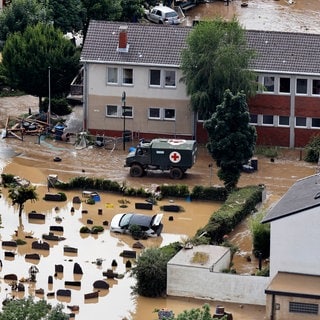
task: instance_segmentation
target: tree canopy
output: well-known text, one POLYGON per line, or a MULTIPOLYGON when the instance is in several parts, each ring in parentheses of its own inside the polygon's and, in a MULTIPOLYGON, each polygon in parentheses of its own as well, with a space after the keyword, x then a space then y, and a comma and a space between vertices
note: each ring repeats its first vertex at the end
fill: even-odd
POLYGON ((215 112, 210 119, 205 121, 204 126, 208 132, 209 138, 207 146, 208 150, 219 167, 218 176, 224 183, 227 190, 230 191, 236 187, 241 174, 242 166, 248 163, 254 152, 256 140, 256 131, 254 127, 249 124, 250 118, 245 93, 240 93, 233 95, 230 90, 226 90, 222 104, 218 105, 215 112))
POLYGON ((10 34, 17 32, 24 32, 27 26, 35 25, 40 22, 45 23, 49 21, 49 17, 45 6, 43 2, 35 0, 13 0, 10 5, 6 6, 1 10, 0 15, 0 40, 5 41, 10 34))
POLYGON ((11 319, 18 320, 65 320, 69 319, 69 315, 63 312, 63 305, 59 304, 53 307, 44 300, 35 301, 31 296, 27 298, 8 300, 3 307, 0 313, 0 320, 7 320, 11 319))
POLYGON ((187 46, 182 53, 182 62, 181 66, 183 74, 183 80, 186 84, 187 92, 191 99, 191 105, 193 110, 198 112, 202 119, 208 119, 215 110, 216 106, 222 102, 224 91, 229 88, 233 92, 243 91, 248 96, 254 95, 256 91, 256 74, 248 69, 249 63, 254 56, 254 52, 246 47, 246 43, 244 31, 235 17, 232 21, 225 21, 220 18, 210 21, 202 21, 196 25, 187 38, 187 46))
POLYGON ((51 92, 53 96, 61 96, 66 95, 69 91, 71 82, 79 68, 79 53, 75 47, 70 41, 64 38, 62 32, 58 31, 51 25, 43 24, 40 23, 35 26, 28 26, 24 32, 19 32, 10 35, 5 44, 2 54, 2 73, 12 87, 25 92, 25 93, 39 97, 39 107, 41 107, 42 97, 48 96, 49 88, 49 67, 50 73, 51 92))
POLYGON ((14 187, 9 189, 9 197, 12 201, 13 206, 17 204, 19 209, 19 216, 21 216, 25 201, 31 200, 33 202, 37 200, 38 200, 38 195, 36 192, 36 187, 34 186, 20 186, 18 187, 14 187))

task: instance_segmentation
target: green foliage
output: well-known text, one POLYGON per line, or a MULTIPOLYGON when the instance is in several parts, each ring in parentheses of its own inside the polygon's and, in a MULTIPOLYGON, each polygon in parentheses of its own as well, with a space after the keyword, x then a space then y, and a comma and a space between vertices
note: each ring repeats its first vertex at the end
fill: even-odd
POLYGON ((198 199, 204 200, 225 201, 228 195, 226 189, 222 187, 205 187, 201 185, 202 186, 194 186, 191 193, 191 198, 194 200, 200 200, 198 199))
POLYGON ((7 320, 11 319, 18 320, 24 320, 28 319, 37 320, 44 320, 42 319, 51 320, 65 320, 70 319, 68 315, 62 311, 63 309, 63 305, 59 304, 53 307, 44 300, 35 301, 33 297, 29 296, 28 298, 25 298, 7 301, 6 302, 2 309, 2 312, 0 312, 0 320, 7 320))
POLYGON ((14 177, 16 177, 12 174, 1 174, 2 184, 5 186, 9 185, 15 182, 14 177))
POLYGON ((270 254, 270 224, 268 223, 262 224, 261 222, 265 214, 264 212, 261 212, 251 217, 250 222, 250 230, 252 235, 253 241, 253 252, 256 257, 258 257, 260 252, 261 253, 263 258, 268 258, 270 254))
POLYGON ((48 0, 48 5, 51 22, 52 20, 54 25, 55 29, 60 29, 63 33, 82 30, 83 25, 83 21, 84 11, 81 0, 65 0, 61 1, 57 0, 48 0))
POLYGON ((8 5, 4 7, 0 14, 0 40, 5 41, 10 34, 17 32, 24 32, 27 26, 33 26, 40 22, 44 23, 48 22, 47 17, 47 10, 44 2, 35 0, 14 0, 8 5))
POLYGON ((176 317, 173 319, 178 320, 212 320, 212 316, 211 314, 210 307, 208 304, 204 304, 201 309, 199 308, 194 308, 190 310, 186 310, 181 313, 176 317))
POLYGON ((51 81, 54 85, 50 87, 52 96, 62 95, 66 95, 69 91, 71 81, 77 73, 79 68, 79 53, 69 40, 65 39, 62 33, 54 29, 53 25, 40 23, 34 26, 28 26, 24 32, 18 32, 10 35, 7 40, 3 49, 2 56, 2 70, 3 74, 8 80, 11 87, 19 89, 30 95, 38 96, 40 100, 48 94, 48 71, 50 66, 50 77, 51 81))
POLYGON ((25 245, 27 242, 25 240, 21 239, 17 239, 16 242, 18 246, 21 245, 25 245))
POLYGON ((229 89, 225 91, 223 103, 217 107, 216 111, 209 120, 205 121, 204 126, 208 132, 209 136, 209 141, 207 145, 209 152, 215 160, 219 168, 218 172, 218 176, 224 183, 225 188, 229 191, 233 190, 237 185, 243 165, 246 164, 253 155, 256 141, 256 131, 254 127, 249 124, 250 120, 249 112, 245 94, 239 92, 235 97, 229 89))
POLYGON ((304 160, 308 162, 316 163, 319 161, 320 149, 320 135, 316 135, 312 137, 308 143, 305 148, 306 154, 304 160))
POLYGON ((17 204, 18 206, 19 212, 19 216, 21 216, 24 205, 25 202, 29 200, 32 202, 38 200, 38 195, 36 192, 36 187, 34 186, 21 186, 17 187, 11 188, 9 190, 9 197, 12 201, 13 206, 17 204))
POLYGON ((278 149, 277 147, 261 146, 256 146, 255 150, 255 154, 259 154, 269 158, 277 158, 278 156, 278 149))
POLYGON ((163 197, 173 196, 174 197, 181 197, 183 198, 189 196, 190 194, 188 187, 189 186, 183 185, 161 185, 160 188, 161 193, 163 197))
POLYGON ((86 204, 93 205, 95 204, 95 201, 93 197, 89 197, 86 201, 86 204))
POLYGON ((144 12, 143 7, 144 1, 142 0, 138 0, 134 1, 130 0, 123 0, 121 1, 122 11, 122 15, 120 19, 121 21, 132 22, 136 22, 143 16, 144 12))
POLYGON ((131 225, 130 224, 129 231, 134 239, 139 240, 137 239, 142 239, 146 238, 145 232, 143 231, 139 225, 131 225))
POLYGON ((218 244, 222 243, 225 235, 229 233, 250 213, 255 210, 255 206, 261 201, 262 193, 262 188, 257 186, 249 186, 237 190, 232 192, 229 196, 224 204, 220 208, 220 209, 212 214, 206 226, 197 231, 197 236, 199 236, 205 232, 206 237, 210 238, 211 243, 218 244))
POLYGON ((234 93, 242 91, 249 97, 256 94, 256 74, 248 69, 249 63, 254 56, 254 52, 247 48, 244 31, 237 19, 235 18, 230 21, 226 21, 221 18, 217 18, 209 21, 203 21, 195 26, 193 30, 187 38, 187 47, 182 53, 182 64, 183 80, 186 84, 187 92, 191 97, 191 101, 192 109, 200 114, 206 120, 215 112, 216 106, 222 102, 224 93, 226 89, 230 89, 234 93))
POLYGON ((66 201, 67 199, 67 198, 66 194, 62 192, 59 192, 57 193, 61 195, 61 201, 66 201))
POLYGON ((91 232, 90 228, 86 226, 82 226, 80 229, 80 233, 91 233, 91 232))
POLYGON ((161 296, 166 293, 167 271, 167 262, 172 258, 176 251, 166 249, 166 250, 159 248, 148 248, 142 252, 137 261, 136 266, 132 268, 132 274, 137 280, 135 285, 133 288, 134 292, 140 295, 148 297, 157 297, 161 296))
POLYGON ((256 274, 254 275, 259 276, 269 277, 270 273, 269 265, 265 267, 260 270, 257 270, 256 274))
MULTIPOLYGON (((52 98, 50 102, 51 104, 51 113, 60 116, 62 116, 70 114, 72 112, 72 108, 70 107, 66 98, 62 97, 63 98, 52 98)), ((43 100, 42 107, 45 112, 46 111, 48 110, 49 99, 47 98, 43 100)))
POLYGON ((91 233, 93 234, 97 234, 102 232, 104 231, 104 227, 102 226, 93 226, 91 229, 91 233))

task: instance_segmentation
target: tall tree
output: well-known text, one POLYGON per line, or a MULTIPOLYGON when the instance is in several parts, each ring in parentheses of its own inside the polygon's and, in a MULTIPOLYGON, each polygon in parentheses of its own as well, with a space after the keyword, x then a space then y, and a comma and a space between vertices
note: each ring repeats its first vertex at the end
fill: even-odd
POLYGON ((183 81, 185 82, 188 94, 191 98, 191 105, 193 110, 198 112, 203 119, 208 119, 215 110, 216 106, 222 102, 224 91, 229 88, 232 92, 243 91, 248 97, 256 93, 256 77, 255 73, 248 70, 249 61, 254 57, 254 51, 247 49, 244 31, 235 17, 230 21, 225 21, 220 18, 210 21, 201 21, 190 33, 187 39, 187 46, 182 53, 182 62, 181 66, 183 74, 183 81))
POLYGON ((64 305, 60 304, 53 307, 44 300, 34 301, 33 297, 29 296, 28 298, 19 299, 8 301, 5 300, 5 303, 0 314, 0 320, 6 320, 10 319, 21 320, 26 320, 30 319, 35 320, 65 320, 69 319, 69 315, 68 315, 62 311, 64 305))
POLYGON ((143 8, 144 1, 142 0, 134 0, 136 1, 128 0, 121 0, 122 14, 122 15, 120 19, 121 21, 132 22, 136 22, 142 17, 144 13, 143 8))
POLYGON ((84 10, 81 0, 49 0, 49 4, 50 16, 55 28, 59 28, 63 33, 82 30, 83 26, 84 10))
POLYGON ((19 31, 23 33, 28 26, 35 25, 40 22, 47 23, 50 19, 45 4, 40 1, 34 0, 13 0, 9 6, 5 6, 0 13, 0 40, 5 42, 9 35, 19 31))
POLYGON ((102 20, 117 21, 121 18, 122 14, 121 0, 82 0, 82 4, 85 10, 85 15, 83 25, 83 32, 85 37, 88 27, 90 20, 102 20))
POLYGON ((23 208, 26 201, 31 200, 31 202, 38 200, 38 196, 36 192, 36 187, 34 186, 20 186, 18 187, 10 188, 9 191, 9 197, 12 201, 12 205, 18 205, 19 215, 19 217, 21 217, 23 208))
POLYGON ((12 87, 19 89, 31 95, 39 96, 39 107, 41 107, 42 97, 48 96, 49 88, 49 83, 48 78, 50 73, 50 87, 52 95, 61 96, 65 95, 69 92, 70 84, 77 72, 79 67, 79 53, 75 47, 70 41, 64 38, 62 32, 55 30, 53 26, 41 23, 34 26, 30 26, 22 33, 20 32, 10 35, 5 44, 2 54, 2 72, 12 87))
POLYGON ((226 90, 222 104, 217 106, 216 111, 209 120, 205 121, 204 126, 208 132, 209 137, 209 141, 207 145, 208 150, 219 168, 218 172, 218 176, 224 183, 226 189, 230 191, 236 187, 241 174, 242 166, 248 162, 253 155, 256 141, 256 132, 254 127, 249 124, 250 118, 245 93, 239 93, 234 96, 230 90, 226 90))

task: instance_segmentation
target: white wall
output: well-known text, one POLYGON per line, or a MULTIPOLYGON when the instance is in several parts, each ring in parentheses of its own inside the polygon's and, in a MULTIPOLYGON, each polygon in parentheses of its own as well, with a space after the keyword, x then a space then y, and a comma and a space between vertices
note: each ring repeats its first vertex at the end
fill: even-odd
POLYGON ((271 222, 270 265, 270 277, 273 278, 278 271, 309 274, 320 275, 319 260, 320 262, 320 251, 319 247, 320 239, 320 233, 319 229, 320 225, 320 207, 299 213, 271 222))
POLYGON ((174 265, 168 265, 167 270, 167 294, 174 296, 192 297, 196 298, 209 299, 220 301, 261 305, 266 305, 266 296, 264 292, 268 285, 270 280, 268 277, 248 276, 230 274, 214 272, 210 272, 208 269, 174 265))

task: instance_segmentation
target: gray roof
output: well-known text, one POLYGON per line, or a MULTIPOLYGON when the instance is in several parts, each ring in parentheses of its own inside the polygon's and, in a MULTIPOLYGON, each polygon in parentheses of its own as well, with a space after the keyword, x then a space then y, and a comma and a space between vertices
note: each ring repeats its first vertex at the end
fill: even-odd
MULTIPOLYGON (((82 51, 81 56, 81 61, 85 62, 133 64, 168 66, 180 66, 181 62, 181 50, 186 47, 186 39, 192 28, 180 26, 130 23, 101 21, 91 20, 82 51), (119 27, 124 25, 128 26, 128 37, 129 49, 127 53, 117 51, 119 36, 119 27)), ((246 30, 246 34, 248 47, 255 50, 257 54, 256 58, 251 62, 250 67, 253 70, 263 72, 281 72, 293 74, 307 74, 320 75, 320 35, 314 34, 282 32, 246 30)))
POLYGON ((320 71, 320 34, 314 34, 281 32, 247 30, 246 33, 248 47, 254 49, 257 54, 256 58, 251 62, 250 68, 257 71, 263 71, 286 72, 292 74, 317 74, 319 77, 320 71))
POLYGON ((168 25, 144 24, 100 21, 91 20, 82 51, 81 56, 81 61, 86 62, 92 62, 130 64, 155 65, 164 66, 179 66, 181 58, 181 50, 186 47, 186 38, 191 29, 190 27, 168 25), (127 35, 129 47, 128 52, 117 52, 119 36, 119 26, 128 25, 128 31, 127 35))
POLYGON ((261 223, 266 223, 292 215, 297 214, 310 209, 320 206, 320 175, 313 175, 308 177, 298 180, 276 204, 267 214, 261 223))

